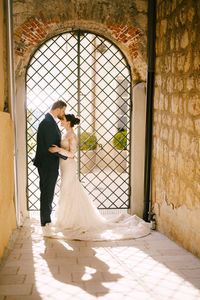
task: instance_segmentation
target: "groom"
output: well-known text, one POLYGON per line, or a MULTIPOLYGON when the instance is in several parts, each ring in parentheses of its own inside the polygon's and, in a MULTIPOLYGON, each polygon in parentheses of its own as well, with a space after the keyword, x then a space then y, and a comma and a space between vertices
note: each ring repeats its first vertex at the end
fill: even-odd
POLYGON ((37 146, 36 155, 33 161, 33 163, 38 169, 40 180, 40 215, 41 225, 43 228, 44 235, 48 233, 50 229, 52 205, 55 187, 58 175, 59 163, 59 157, 66 159, 68 158, 57 153, 50 153, 48 150, 51 145, 56 145, 60 148, 61 134, 56 122, 56 119, 63 119, 67 104, 63 101, 58 99, 53 105, 49 113, 46 114, 45 117, 39 125, 37 135, 37 146))

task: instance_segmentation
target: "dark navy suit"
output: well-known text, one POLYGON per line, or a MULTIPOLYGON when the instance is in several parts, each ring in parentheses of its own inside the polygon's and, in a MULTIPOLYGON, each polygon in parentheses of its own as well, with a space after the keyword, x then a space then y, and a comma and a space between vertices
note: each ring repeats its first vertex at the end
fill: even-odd
POLYGON ((50 223, 51 219, 52 205, 55 187, 58 176, 59 162, 59 157, 64 159, 68 158, 57 153, 51 153, 47 150, 53 145, 60 147, 61 135, 60 131, 54 119, 51 114, 47 113, 45 117, 39 125, 37 135, 37 146, 36 155, 33 161, 38 170, 40 178, 40 192, 41 190, 40 199, 40 211, 41 225, 45 226, 46 223, 50 223))

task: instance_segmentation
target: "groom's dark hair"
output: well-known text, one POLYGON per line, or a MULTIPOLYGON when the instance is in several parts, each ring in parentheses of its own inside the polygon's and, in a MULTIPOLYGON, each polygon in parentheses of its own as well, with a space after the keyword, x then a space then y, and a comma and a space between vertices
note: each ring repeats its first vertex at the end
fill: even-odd
POLYGON ((67 106, 67 105, 63 100, 59 100, 57 101, 53 104, 51 109, 54 110, 58 108, 62 108, 67 106))

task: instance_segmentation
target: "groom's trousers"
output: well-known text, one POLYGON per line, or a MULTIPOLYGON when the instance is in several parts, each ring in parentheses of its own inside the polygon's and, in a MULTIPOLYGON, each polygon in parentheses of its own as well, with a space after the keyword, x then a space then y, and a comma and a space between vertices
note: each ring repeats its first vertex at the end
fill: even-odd
POLYGON ((41 226, 45 226, 46 224, 51 222, 52 203, 53 201, 55 187, 58 176, 58 169, 51 169, 42 167, 38 167, 38 170, 40 178, 40 190, 41 194, 40 195, 40 214, 41 226))

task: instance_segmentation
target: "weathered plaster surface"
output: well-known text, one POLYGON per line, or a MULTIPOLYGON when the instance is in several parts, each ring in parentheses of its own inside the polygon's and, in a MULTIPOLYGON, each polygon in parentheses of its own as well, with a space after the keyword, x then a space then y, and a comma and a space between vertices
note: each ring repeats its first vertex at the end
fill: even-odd
POLYGON ((16 228, 16 222, 14 202, 14 172, 13 168, 14 164, 14 157, 13 153, 14 145, 14 135, 13 122, 10 118, 10 114, 8 113, 0 112, 0 129, 1 127, 0 134, 0 258, 1 258, 5 249, 7 245, 13 229, 16 228))
POLYGON ((6 247, 7 247, 12 231, 16 226, 16 222, 14 202, 14 159, 13 152, 14 146, 13 142, 14 140, 14 136, 13 123, 10 118, 10 114, 3 112, 5 100, 7 99, 7 85, 6 78, 7 80, 6 70, 7 66, 5 54, 6 56, 6 48, 4 32, 4 5, 3 6, 4 1, 0 0, 0 259, 2 256, 6 247))
POLYGON ((4 9, 3 4, 3 0, 1 0, 0 3, 0 111, 2 111, 4 106, 4 84, 3 86, 4 80, 4 28, 3 11, 4 9))

